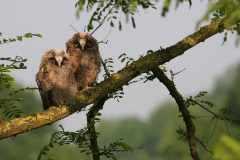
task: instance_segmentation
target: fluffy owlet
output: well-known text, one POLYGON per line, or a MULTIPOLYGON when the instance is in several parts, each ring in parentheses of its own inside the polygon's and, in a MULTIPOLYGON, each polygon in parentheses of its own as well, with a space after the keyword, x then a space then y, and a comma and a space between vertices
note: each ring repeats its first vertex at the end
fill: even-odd
POLYGON ((72 38, 67 41, 66 46, 66 51, 70 56, 72 60, 74 70, 74 74, 77 82, 78 84, 78 89, 81 90, 88 90, 95 82, 97 78, 100 71, 101 62, 101 58, 97 41, 91 34, 84 32, 79 32, 75 34, 74 34, 72 38))
POLYGON ((40 67, 40 69, 36 76, 36 81, 39 88, 39 90, 43 104, 43 109, 45 110, 51 107, 52 106, 57 106, 61 107, 63 105, 68 105, 71 100, 75 97, 78 91, 77 89, 77 85, 74 74, 72 66, 71 58, 70 57, 64 50, 60 49, 52 49, 48 51, 42 56, 40 67))

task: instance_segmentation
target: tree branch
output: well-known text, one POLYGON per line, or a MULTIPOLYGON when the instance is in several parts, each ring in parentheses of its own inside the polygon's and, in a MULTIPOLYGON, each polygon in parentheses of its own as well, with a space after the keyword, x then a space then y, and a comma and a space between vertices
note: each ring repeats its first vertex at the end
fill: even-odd
POLYGON ((199 140, 196 136, 195 139, 195 140, 199 142, 206 150, 207 151, 211 153, 213 156, 213 154, 212 150, 207 147, 203 142, 204 141, 199 140))
POLYGON ((93 160, 100 160, 100 154, 98 145, 97 138, 98 137, 95 129, 95 119, 96 115, 95 113, 104 108, 103 107, 103 106, 105 102, 108 98, 107 96, 106 96, 102 98, 92 106, 87 114, 87 123, 89 134, 91 147, 90 148, 92 151, 93 160))
POLYGON ((153 74, 159 79, 159 81, 163 83, 167 88, 172 96, 175 100, 178 105, 179 109, 183 116, 183 119, 186 125, 187 133, 188 134, 187 137, 189 144, 190 151, 191 153, 191 157, 195 160, 200 160, 200 159, 198 155, 195 143, 195 130, 196 132, 195 126, 191 118, 191 117, 190 113, 185 105, 185 102, 182 96, 177 90, 175 87, 174 83, 170 80, 167 77, 162 70, 157 67, 153 69, 152 70, 153 74))
POLYGON ((103 81, 99 84, 92 90, 88 91, 90 95, 86 92, 82 92, 75 97, 73 104, 71 104, 69 110, 65 105, 61 108, 57 107, 52 107, 47 110, 27 117, 15 119, 5 123, 0 126, 0 140, 5 138, 29 131, 55 122, 68 116, 94 102, 112 92, 125 85, 134 78, 141 74, 137 68, 145 68, 151 70, 156 67, 165 63, 185 53, 184 52, 193 47, 197 44, 204 41, 208 38, 218 33, 218 28, 223 27, 223 23, 226 18, 222 18, 217 21, 205 26, 200 28, 200 30, 193 34, 185 38, 181 41, 176 44, 165 49, 158 50, 152 53, 140 58, 140 59, 127 66, 120 71, 116 73, 111 75, 107 80, 103 81))

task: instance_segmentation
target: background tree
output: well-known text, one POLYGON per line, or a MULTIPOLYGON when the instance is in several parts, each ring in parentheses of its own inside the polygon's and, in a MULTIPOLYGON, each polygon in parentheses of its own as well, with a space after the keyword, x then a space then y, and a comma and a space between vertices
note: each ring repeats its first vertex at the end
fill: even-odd
MULTIPOLYGON (((184 119, 187 125, 188 132, 187 133, 183 130, 181 128, 179 132, 183 137, 188 135, 188 139, 192 153, 191 154, 194 159, 200 159, 196 151, 194 141, 195 137, 194 130, 189 130, 189 128, 195 128, 190 115, 180 94, 176 90, 172 81, 171 82, 157 66, 166 62, 184 53, 188 49, 203 41, 207 38, 219 32, 222 32, 224 28, 238 32, 238 17, 234 13, 238 13, 238 8, 234 7, 238 5, 238 1, 227 1, 229 6, 225 7, 226 1, 222 1, 213 6, 217 12, 214 16, 214 20, 218 20, 217 21, 205 27, 202 27, 200 31, 188 37, 174 46, 155 51, 149 50, 147 56, 141 56, 138 61, 132 63, 132 59, 124 56, 128 56, 122 54, 121 61, 130 60, 129 66, 127 66, 121 71, 116 74, 114 74, 97 87, 95 92, 91 92, 91 97, 83 94, 76 97, 75 104, 70 107, 71 111, 60 112, 57 107, 45 112, 44 117, 39 114, 34 115, 29 118, 23 118, 16 121, 12 121, 4 125, 23 121, 27 124, 17 126, 15 131, 4 130, 4 137, 18 133, 25 132, 26 129, 29 130, 39 127, 43 125, 49 124, 49 118, 53 122, 60 119, 85 106, 103 97, 105 98, 97 101, 88 114, 92 115, 90 121, 87 123, 93 122, 91 119, 100 113, 95 112, 94 107, 99 108, 99 104, 103 104, 105 100, 112 96, 120 98, 120 92, 115 92, 119 86, 122 91, 121 86, 127 83, 135 77, 147 72, 151 71, 155 74, 142 78, 147 78, 147 80, 151 80, 156 77, 166 85, 172 95, 175 99, 179 106, 180 110, 183 114, 184 119), (226 15, 230 16, 230 19, 218 19, 226 15), (36 122, 31 122, 28 120, 32 120, 37 117, 36 122), (56 116, 49 116, 50 112, 56 116), (231 28, 228 28, 234 24, 236 25, 231 28), (110 83, 112 87, 107 87, 110 83)), ((115 1, 107 1, 106 6, 103 2, 97 10, 98 13, 94 12, 94 15, 102 14, 101 7, 103 12, 106 8, 123 6, 122 10, 125 14, 137 11, 136 4, 140 5, 145 9, 154 5, 147 1, 122 1, 119 3, 112 3, 115 1)), ((165 3, 162 13, 164 16, 168 10, 169 2, 171 1, 165 1, 165 3)), ((116 145, 121 145, 125 150, 131 149, 129 146, 117 141, 116 145)), ((96 137, 93 132, 88 132, 90 140, 97 138, 96 137)), ((136 26, 134 18, 130 17, 134 28, 136 26)), ((187 104, 194 104, 197 102, 190 99, 187 104)), ((228 109, 224 109, 223 112, 225 115, 230 113, 228 109)), ((96 1, 89 1, 88 7, 93 5, 96 1)), ((78 6, 79 4, 80 9, 84 1, 79 1, 78 6)), ((90 147, 93 153, 99 148, 94 148, 90 147)), ((91 20, 94 21, 100 20, 92 16, 91 20)), ((211 102, 203 101, 210 106, 213 106, 211 102)), ((91 30, 91 21, 88 26, 88 30, 91 30)), ((67 132, 60 132, 66 135, 70 134, 67 132)), ((198 95, 198 97, 203 96, 204 92, 198 95)), ((113 26, 114 22, 110 21, 110 25, 113 26)), ((226 120, 230 120, 224 117, 220 117, 226 120)), ((172 75, 172 80, 173 82, 174 75, 172 75)), ((92 155, 97 155, 100 153, 96 153, 92 155)), ((191 6, 191 1, 188 2, 191 6)), ((225 36, 224 41, 227 40, 225 36)), ((88 129, 92 127, 91 124, 88 129)), ((74 142, 74 139, 70 140, 74 142)))

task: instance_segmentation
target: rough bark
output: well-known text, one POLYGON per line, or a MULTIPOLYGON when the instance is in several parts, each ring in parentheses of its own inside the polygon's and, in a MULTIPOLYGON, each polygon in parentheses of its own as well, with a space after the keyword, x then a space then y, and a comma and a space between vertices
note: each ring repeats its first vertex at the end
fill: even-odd
POLYGON ((154 74, 159 80, 161 82, 166 86, 172 96, 175 100, 178 105, 179 109, 183 116, 183 119, 186 125, 188 142, 189 142, 189 146, 191 154, 191 157, 195 160, 200 160, 200 159, 197 152, 195 141, 195 133, 196 129, 191 117, 190 113, 185 105, 185 102, 182 96, 177 90, 173 82, 167 78, 167 77, 160 69, 156 67, 152 71, 154 74))
POLYGON ((106 96, 102 98, 96 103, 94 103, 96 104, 92 106, 87 114, 87 123, 89 134, 91 147, 90 148, 92 151, 93 160, 100 160, 100 153, 97 140, 98 137, 97 136, 95 128, 95 120, 94 120, 96 116, 95 114, 96 110, 97 112, 102 109, 103 109, 103 106, 105 102, 108 98, 107 96, 106 96))
POLYGON ((184 52, 193 47, 197 44, 204 41, 208 38, 218 33, 220 26, 222 29, 223 25, 222 24, 225 19, 226 18, 222 18, 217 21, 205 26, 200 28, 200 30, 189 36, 185 38, 181 41, 176 44, 165 49, 158 50, 147 55, 127 66, 118 72, 112 75, 106 80, 95 86, 93 90, 91 90, 89 95, 87 92, 83 92, 76 96, 73 104, 69 106, 71 108, 64 106, 61 108, 55 107, 51 107, 50 109, 27 117, 15 119, 8 122, 5 122, 0 125, 0 140, 8 137, 13 136, 53 123, 68 116, 94 102, 112 92, 125 85, 134 78, 141 74, 136 68, 146 68, 150 70, 171 60, 185 53, 184 52))

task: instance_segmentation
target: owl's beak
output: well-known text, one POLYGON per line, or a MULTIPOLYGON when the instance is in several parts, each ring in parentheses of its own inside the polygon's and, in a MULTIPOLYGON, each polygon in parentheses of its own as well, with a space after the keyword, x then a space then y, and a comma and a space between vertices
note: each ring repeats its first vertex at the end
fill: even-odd
POLYGON ((86 40, 84 39, 80 39, 79 42, 80 46, 81 44, 82 50, 84 50, 84 47, 86 43, 86 40))
POLYGON ((56 60, 59 68, 60 66, 61 68, 62 59, 63 58, 60 57, 56 58, 56 60))

